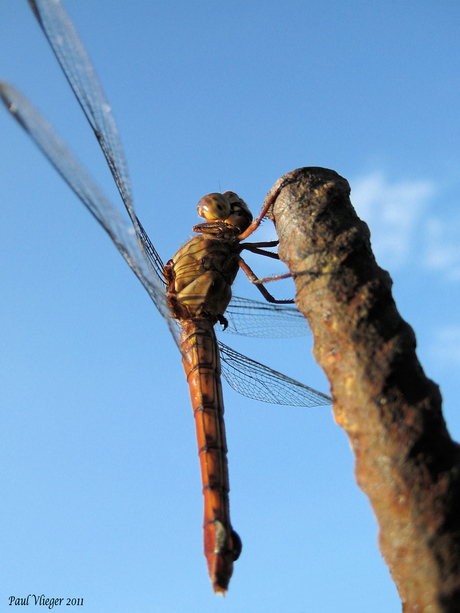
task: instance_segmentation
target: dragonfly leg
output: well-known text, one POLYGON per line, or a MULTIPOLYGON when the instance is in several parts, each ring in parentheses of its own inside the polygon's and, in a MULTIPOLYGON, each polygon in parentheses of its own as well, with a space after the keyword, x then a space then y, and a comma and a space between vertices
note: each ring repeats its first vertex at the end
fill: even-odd
POLYGON ((246 243, 241 245, 241 250, 245 249, 254 253, 275 259, 279 260, 279 257, 277 253, 274 253, 260 248, 263 247, 273 247, 278 245, 279 241, 268 241, 270 242, 250 243, 246 243))
POLYGON ((239 240, 243 240, 249 236, 258 228, 270 207, 278 195, 273 196, 265 201, 260 214, 249 226, 243 233, 238 236, 239 240))
POLYGON ((259 277, 255 282, 254 280, 254 284, 258 285, 263 284, 274 281, 277 281, 289 278, 291 278, 292 275, 289 273, 285 273, 283 274, 275 275, 271 275, 271 276, 259 279, 259 277))
POLYGON ((279 240, 273 240, 271 241, 260 241, 256 243, 246 243, 245 242, 244 247, 250 246, 263 247, 275 247, 279 245, 279 240))
POLYGON ((295 299, 284 299, 280 300, 273 297, 264 286, 263 283, 276 280, 287 278, 291 276, 289 273, 282 275, 278 275, 274 276, 264 279, 258 279, 258 278, 246 262, 240 257, 239 265, 246 275, 251 282, 251 283, 255 284, 266 300, 271 303, 280 304, 293 304, 295 299))

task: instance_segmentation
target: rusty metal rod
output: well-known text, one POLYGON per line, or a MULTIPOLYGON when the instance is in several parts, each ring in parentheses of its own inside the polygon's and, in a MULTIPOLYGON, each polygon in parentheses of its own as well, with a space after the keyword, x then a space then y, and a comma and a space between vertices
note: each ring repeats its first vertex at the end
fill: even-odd
POLYGON ((426 377, 415 353, 416 342, 413 330, 399 315, 391 292, 392 282, 388 273, 378 267, 372 252, 368 226, 358 218, 349 198, 350 190, 348 182, 333 170, 312 167, 295 170, 281 178, 270 191, 265 202, 270 204, 268 215, 275 223, 280 242, 279 256, 288 266, 295 280, 297 292, 296 305, 307 319, 314 335, 314 355, 331 383, 335 420, 347 433, 356 460, 355 471, 358 485, 368 497, 379 524, 379 546, 401 598, 404 613, 458 613, 460 609, 460 446, 450 438, 441 410, 441 397, 438 386, 426 377))

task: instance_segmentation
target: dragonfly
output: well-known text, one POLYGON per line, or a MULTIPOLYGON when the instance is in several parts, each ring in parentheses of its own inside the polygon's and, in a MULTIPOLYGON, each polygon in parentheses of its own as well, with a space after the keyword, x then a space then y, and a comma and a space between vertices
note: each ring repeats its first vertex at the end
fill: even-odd
POLYGON ((311 407, 331 404, 329 396, 285 376, 235 351, 216 339, 214 328, 224 327, 227 332, 251 336, 296 336, 308 332, 305 320, 295 308, 274 300, 240 256, 243 249, 277 258, 276 253, 264 251, 274 243, 242 243, 261 223, 265 210, 254 220, 245 202, 234 192, 208 194, 198 202, 198 212, 206 221, 192 228, 197 235, 189 240, 165 266, 134 210, 130 179, 118 130, 111 110, 93 66, 72 21, 59 0, 27 0, 50 45, 102 149, 130 221, 109 201, 85 169, 48 122, 19 91, 7 83, 0 82, 0 97, 7 108, 106 232, 144 287, 168 326, 181 353, 194 412, 204 497, 204 551, 214 592, 225 595, 233 572, 233 564, 241 552, 241 540, 231 525, 228 500, 229 486, 221 374, 236 391, 250 398, 270 403, 311 407), (231 296, 231 286, 239 268, 243 269, 268 301, 262 302, 231 296))

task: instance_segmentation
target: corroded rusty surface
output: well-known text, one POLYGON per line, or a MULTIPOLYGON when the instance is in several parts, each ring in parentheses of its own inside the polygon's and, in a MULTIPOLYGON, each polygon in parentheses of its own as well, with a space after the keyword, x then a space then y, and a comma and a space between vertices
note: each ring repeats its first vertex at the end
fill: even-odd
POLYGON ((314 355, 331 382, 335 420, 346 430, 356 461, 356 476, 359 485, 369 498, 380 527, 379 538, 380 548, 398 589, 405 612, 460 612, 460 447, 450 438, 441 411, 441 397, 438 386, 426 377, 415 353, 416 342, 413 330, 399 315, 391 293, 392 282, 387 272, 378 267, 372 254, 367 225, 357 217, 349 198, 350 190, 348 182, 333 171, 321 168, 302 168, 282 177, 266 196, 272 203, 269 215, 275 222, 280 241, 279 256, 286 262, 295 278, 297 291, 296 304, 307 318, 315 339, 314 355))

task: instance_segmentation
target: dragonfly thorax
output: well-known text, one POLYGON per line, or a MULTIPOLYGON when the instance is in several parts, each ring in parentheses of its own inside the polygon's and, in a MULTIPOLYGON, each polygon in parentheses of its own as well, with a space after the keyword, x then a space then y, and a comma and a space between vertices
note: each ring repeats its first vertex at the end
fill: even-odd
POLYGON ((223 230, 217 234, 205 232, 193 238, 185 244, 167 264, 165 273, 168 286, 168 293, 171 306, 175 315, 179 319, 190 319, 205 318, 210 319, 215 323, 219 321, 224 321, 224 313, 231 298, 231 286, 238 272, 240 245, 234 231, 230 229, 227 233, 223 230))

